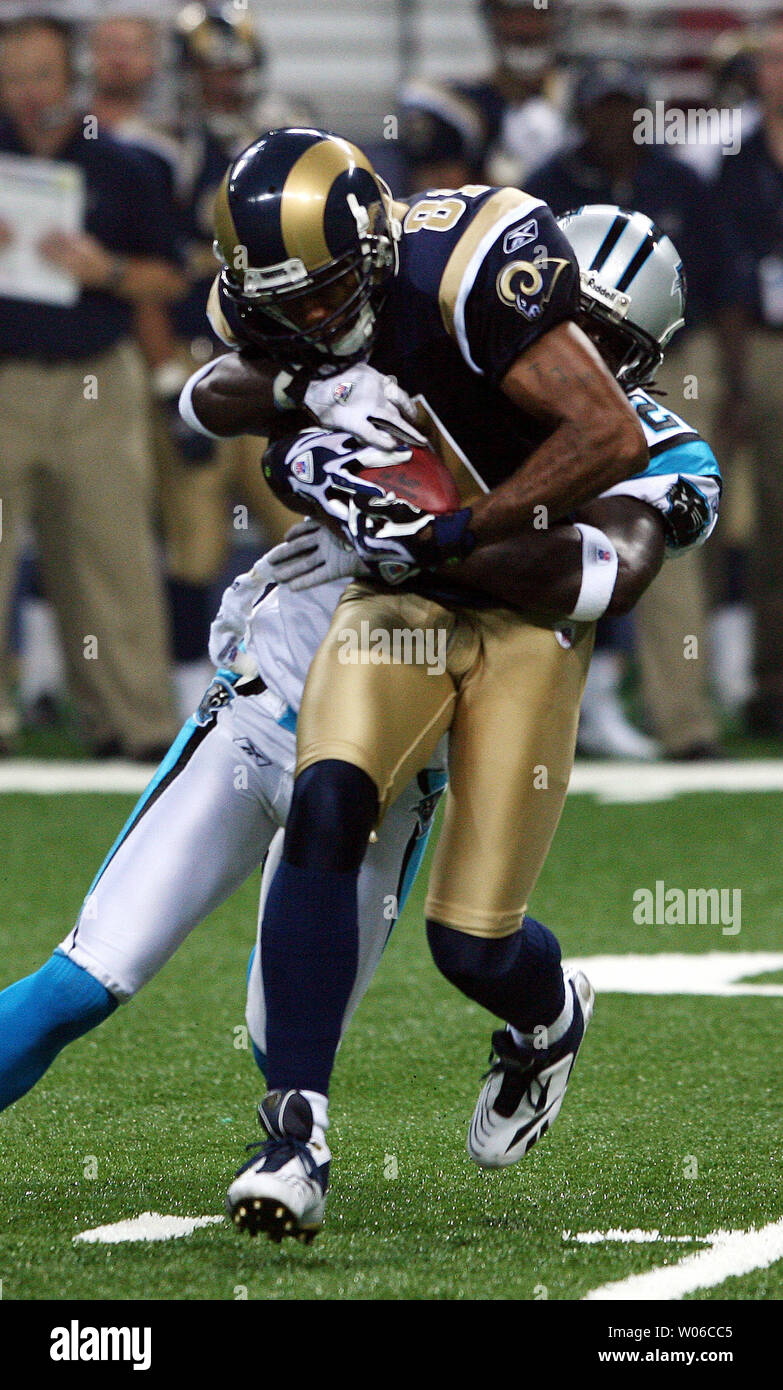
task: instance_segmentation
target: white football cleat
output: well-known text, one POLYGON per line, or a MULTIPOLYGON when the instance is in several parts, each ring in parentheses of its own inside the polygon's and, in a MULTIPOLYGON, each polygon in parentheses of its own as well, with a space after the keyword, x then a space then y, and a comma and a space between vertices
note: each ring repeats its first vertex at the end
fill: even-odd
POLYGON ((531 1045, 518 1046, 507 1028, 492 1034, 493 1049, 497 1059, 490 1068, 475 1108, 467 1139, 468 1154, 479 1166, 491 1168, 508 1166, 519 1160, 549 1128, 559 1113, 577 1053, 593 1011, 594 989, 582 972, 567 969, 563 971, 566 988, 572 990, 574 1005, 573 1021, 561 1042, 547 1049, 537 1049, 531 1045))
POLYGON ((321 1131, 314 1127, 312 1109, 306 1097, 296 1090, 270 1092, 258 1107, 259 1119, 268 1137, 259 1144, 249 1146, 257 1152, 237 1173, 227 1193, 227 1211, 235 1226, 254 1235, 262 1232, 277 1244, 288 1235, 310 1245, 322 1226, 325 1211, 330 1155, 321 1131))

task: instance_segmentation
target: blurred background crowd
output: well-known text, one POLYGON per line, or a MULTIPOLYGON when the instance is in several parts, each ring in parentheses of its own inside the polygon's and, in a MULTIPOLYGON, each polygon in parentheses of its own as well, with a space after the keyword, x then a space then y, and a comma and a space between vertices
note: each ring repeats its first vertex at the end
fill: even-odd
POLYGON ((671 235, 684 259, 689 291, 687 325, 671 347, 658 381, 665 403, 711 442, 726 479, 721 522, 708 548, 666 565, 630 619, 602 624, 585 700, 579 745, 584 754, 637 758, 712 758, 747 747, 779 752, 783 725, 783 7, 744 0, 676 4, 642 0, 318 0, 316 7, 252 0, 176 5, 161 0, 0 2, 0 753, 80 750, 93 757, 157 758, 197 703, 212 673, 206 655, 208 627, 223 585, 284 533, 289 519, 260 479, 257 438, 214 444, 183 425, 175 407, 183 380, 217 350, 204 314, 213 275, 211 203, 229 160, 265 129, 291 124, 323 124, 363 144, 397 195, 470 183, 514 184, 546 199, 557 214, 589 201, 641 209, 671 235), (650 113, 642 141, 639 111, 650 113))

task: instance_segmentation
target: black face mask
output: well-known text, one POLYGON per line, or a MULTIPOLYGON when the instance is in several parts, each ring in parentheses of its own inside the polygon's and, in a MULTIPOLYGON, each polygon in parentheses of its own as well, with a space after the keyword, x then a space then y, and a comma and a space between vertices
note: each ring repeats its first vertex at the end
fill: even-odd
POLYGON ((374 337, 375 321, 385 298, 393 271, 393 264, 368 269, 365 256, 357 250, 339 258, 323 271, 312 277, 303 288, 278 295, 274 303, 277 314, 269 311, 269 302, 245 296, 240 283, 226 267, 222 273, 222 282, 228 296, 236 306, 237 315, 247 338, 274 360, 286 365, 309 366, 346 366, 367 357, 374 337), (286 307, 333 287, 352 274, 357 286, 335 309, 312 328, 301 327, 286 316, 286 307), (342 353, 338 350, 341 342, 357 324, 366 308, 372 315, 372 324, 368 316, 368 331, 353 352, 342 353))

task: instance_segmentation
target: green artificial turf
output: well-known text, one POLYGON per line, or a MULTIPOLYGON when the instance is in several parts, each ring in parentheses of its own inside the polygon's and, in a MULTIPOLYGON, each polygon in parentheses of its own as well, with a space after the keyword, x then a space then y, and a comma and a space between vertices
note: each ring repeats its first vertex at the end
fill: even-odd
MULTIPOLYGON (((143 994, 61 1055, 36 1089, 0 1118, 0 1275, 3 1299, 91 1298, 188 1299, 575 1299, 602 1283, 678 1260, 699 1246, 577 1244, 562 1233, 632 1227, 694 1237, 783 1218, 783 1155, 779 1140, 782 999, 602 994, 557 1125, 523 1162, 504 1172, 481 1172, 466 1157, 465 1134, 486 1061, 493 1021, 442 981, 429 960, 422 924, 423 873, 338 1058, 332 1093, 333 1176, 325 1229, 311 1249, 242 1237, 223 1223, 168 1242, 74 1245, 77 1232, 147 1212, 195 1216, 222 1212, 226 1185, 258 1132, 253 1109, 264 1088, 242 1034, 245 968, 255 929, 256 878, 200 928, 143 994)), ((783 795, 691 795, 652 804, 603 806, 585 795, 571 798, 531 909, 559 933, 565 954, 781 950, 779 842, 783 795), (650 927, 633 923, 633 892, 663 878, 667 885, 741 888, 742 932, 726 937, 717 926, 650 927)), ((125 796, 0 796, 4 851, 0 873, 1 987, 38 966, 67 931, 97 865, 132 804, 125 796)), ((692 1296, 773 1299, 783 1296, 783 1261, 692 1296)))

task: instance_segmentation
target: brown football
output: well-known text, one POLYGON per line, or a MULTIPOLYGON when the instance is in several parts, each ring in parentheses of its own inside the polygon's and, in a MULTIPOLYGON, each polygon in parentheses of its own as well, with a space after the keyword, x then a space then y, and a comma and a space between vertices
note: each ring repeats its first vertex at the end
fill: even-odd
POLYGON ((374 483, 403 500, 413 503, 422 510, 436 514, 458 510, 462 504, 454 478, 446 466, 431 449, 423 447, 413 447, 410 459, 403 462, 391 463, 387 466, 370 467, 360 470, 359 475, 363 480, 374 483))

